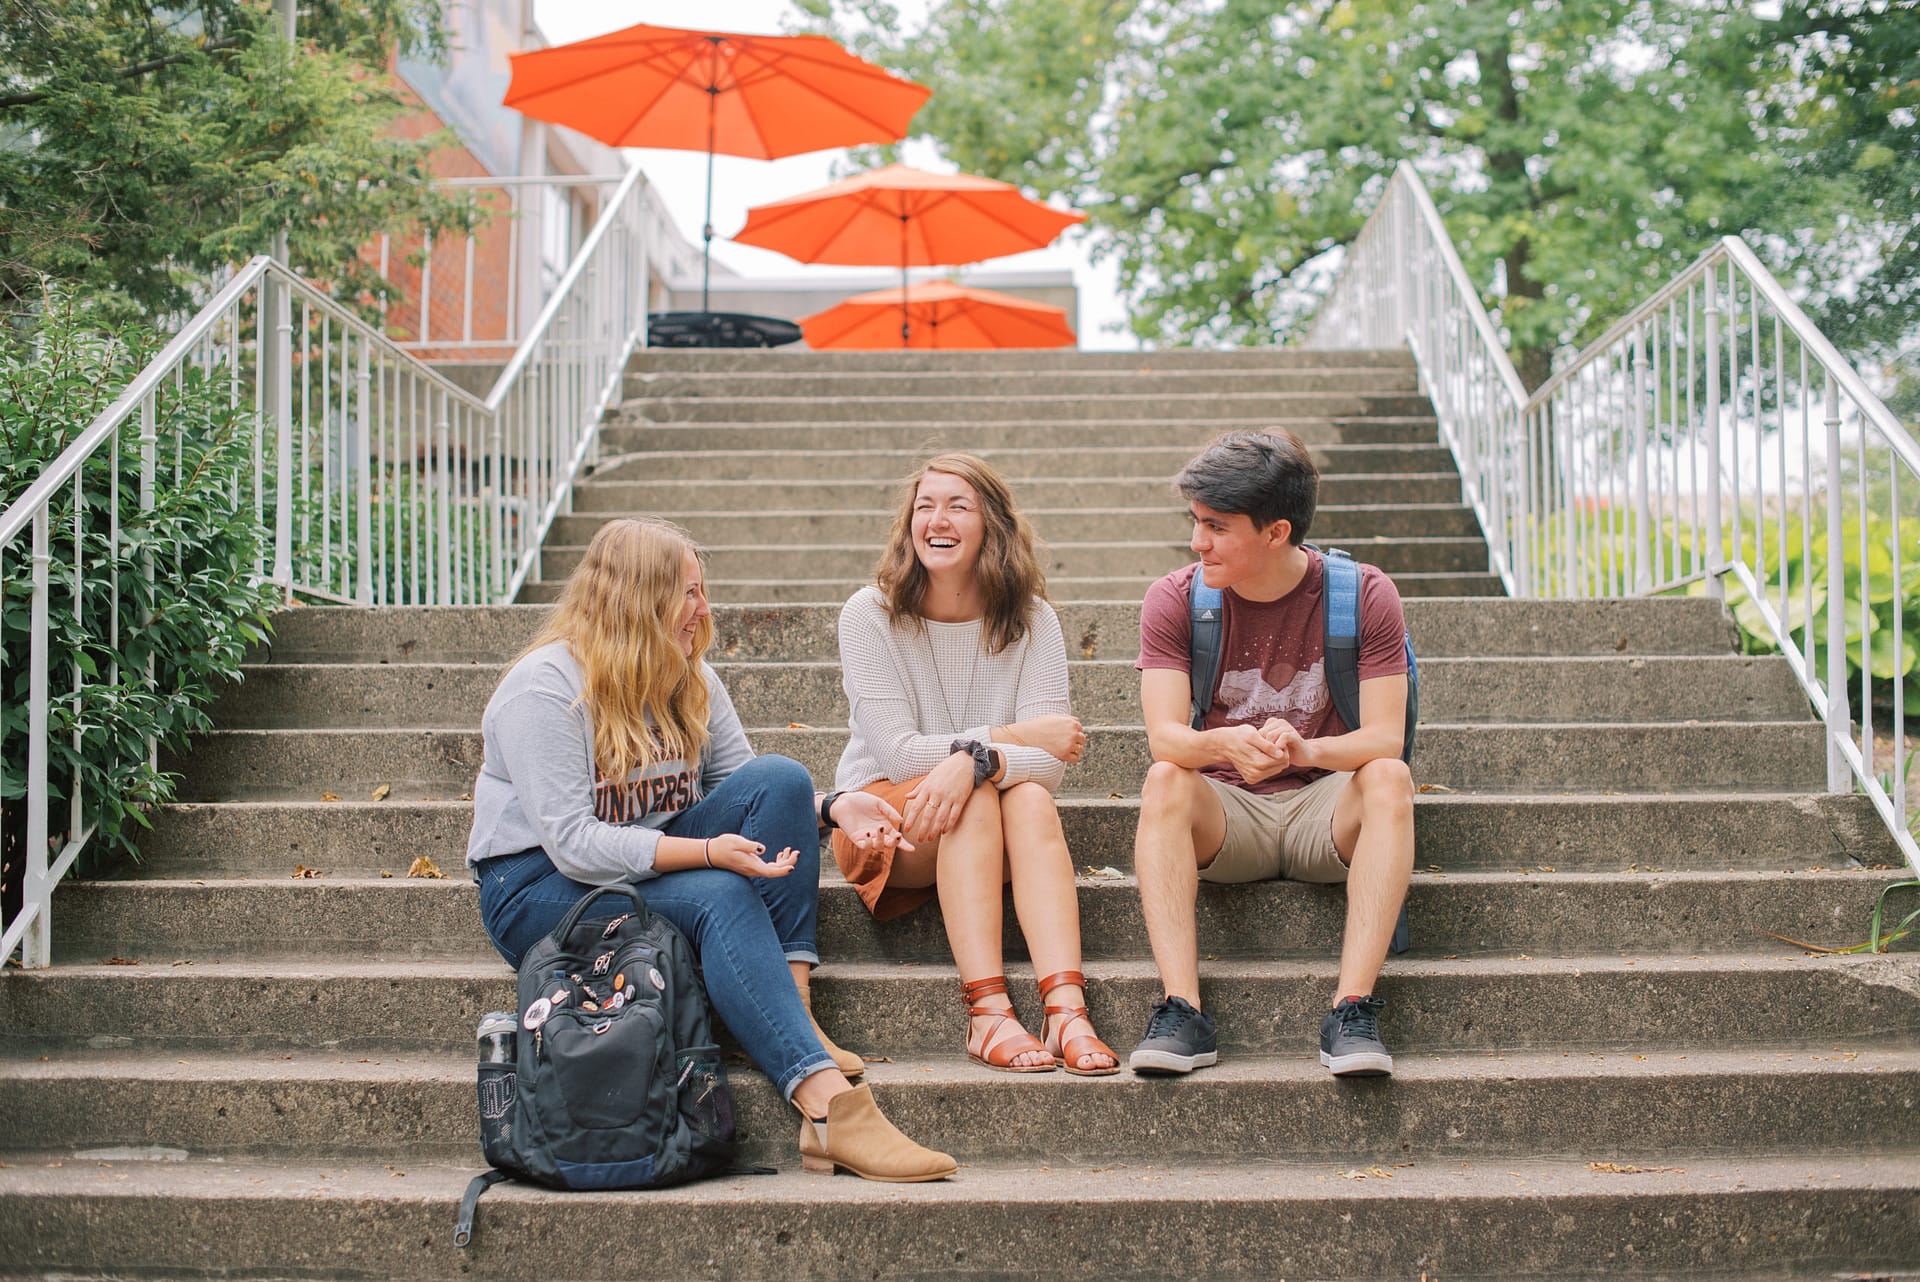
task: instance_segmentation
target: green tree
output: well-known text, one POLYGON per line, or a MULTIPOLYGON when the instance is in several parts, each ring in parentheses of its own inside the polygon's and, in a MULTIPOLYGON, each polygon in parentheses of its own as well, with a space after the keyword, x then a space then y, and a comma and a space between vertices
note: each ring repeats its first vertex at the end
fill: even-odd
POLYGON ((1551 0, 1525 5, 1389 0, 1134 0, 1130 3, 952 0, 935 7, 924 30, 905 35, 884 4, 812 0, 816 19, 851 36, 874 56, 940 87, 915 124, 961 166, 1071 197, 1117 256, 1140 335, 1167 341, 1262 342, 1297 335, 1324 290, 1330 252, 1351 241, 1396 163, 1419 166, 1530 387, 1544 381, 1556 349, 1593 335, 1724 233, 1745 231, 1787 162, 1762 113, 1788 69, 1762 56, 1764 22, 1735 0, 1551 0), (1034 145, 1033 136, 1078 129, 1073 140, 1034 145))
POLYGON ((194 285, 223 266, 269 250, 277 230, 289 228, 292 266, 350 296, 378 288, 377 274, 357 253, 377 232, 413 226, 453 227, 470 221, 470 205, 429 188, 426 159, 437 140, 401 140, 386 129, 405 106, 385 73, 395 50, 433 52, 445 41, 433 0, 303 0, 294 49, 281 39, 266 0, 0 0, 0 308, 33 308, 48 277, 119 315, 157 316, 188 305, 194 285))

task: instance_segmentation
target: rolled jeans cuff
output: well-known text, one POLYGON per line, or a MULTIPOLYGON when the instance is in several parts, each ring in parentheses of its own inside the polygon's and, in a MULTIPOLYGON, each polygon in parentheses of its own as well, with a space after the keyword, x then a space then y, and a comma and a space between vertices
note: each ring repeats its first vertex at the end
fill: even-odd
POLYGON ((788 962, 801 962, 816 966, 820 965, 820 958, 816 949, 811 947, 787 946, 784 950, 784 956, 788 962))
POLYGON ((837 1068, 835 1062, 823 1051, 817 1059, 810 1058, 789 1070, 785 1078, 776 1083, 784 1099, 791 1103, 794 1092, 805 1079, 820 1072, 837 1068))

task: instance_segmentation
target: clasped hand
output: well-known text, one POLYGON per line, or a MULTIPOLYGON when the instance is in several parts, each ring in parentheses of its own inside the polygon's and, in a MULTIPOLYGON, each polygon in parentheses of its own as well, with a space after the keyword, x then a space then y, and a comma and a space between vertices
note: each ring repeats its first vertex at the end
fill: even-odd
POLYGON ((1290 721, 1275 717, 1260 726, 1244 725, 1220 728, 1223 758, 1249 783, 1258 783, 1274 777, 1291 766, 1300 764, 1299 755, 1306 742, 1290 721))
POLYGON ((1009 743, 1040 748, 1065 763, 1076 764, 1084 755, 1088 741, 1086 731, 1079 719, 1069 714, 1047 714, 1004 726, 996 736, 1009 743))
POLYGON ((917 842, 940 838, 955 828, 974 789, 974 760, 968 753, 954 753, 940 763, 909 791, 903 824, 907 837, 917 842))

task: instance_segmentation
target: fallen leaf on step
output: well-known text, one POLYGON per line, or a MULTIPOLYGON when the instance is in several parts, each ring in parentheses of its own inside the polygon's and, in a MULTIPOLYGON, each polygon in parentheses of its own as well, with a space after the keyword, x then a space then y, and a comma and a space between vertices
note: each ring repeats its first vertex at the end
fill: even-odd
POLYGON ((104 964, 111 966, 136 966, 142 964, 136 960, 118 956, 114 956, 107 959, 104 964))
POLYGON ((456 800, 466 802, 471 802, 473 798, 471 793, 463 793, 456 798, 456 800))
POLYGON ((1659 1173, 1686 1174, 1684 1168, 1664 1167, 1644 1167, 1628 1164, 1619 1164, 1611 1162, 1589 1162, 1587 1165, 1589 1170, 1601 1173, 1635 1174, 1646 1173, 1659 1173))
POLYGON ((337 802, 341 800, 340 795, 330 792, 323 792, 320 799, 324 802, 337 802))
POLYGON ((297 865, 290 879, 313 879, 324 875, 320 870, 303 865, 297 865))
POLYGON ((1110 792, 1108 795, 1108 799, 1121 799, 1122 794, 1115 792, 1110 792))
POLYGON ((861 1058, 868 1063, 891 1063, 895 1062, 889 1057, 873 1055, 863 1055, 861 1058))
POLYGON ((379 876, 383 879, 391 879, 394 875, 391 870, 380 870, 379 876))
POLYGON ((388 784, 382 784, 375 788, 370 795, 371 800, 376 801, 384 800, 391 792, 391 786, 388 784))
POLYGON ((806 723, 790 722, 788 728, 794 730, 811 730, 816 728, 806 723))
POLYGON ((1354 1180, 1362 1180, 1370 1178, 1390 1179, 1394 1178, 1391 1173, 1376 1165, 1362 1169, 1350 1169, 1339 1173, 1342 1178, 1354 1180))
POLYGON ((1455 789, 1436 783, 1420 784, 1415 791, 1422 793, 1453 793, 1455 789))
POLYGON ((1120 870, 1111 866, 1089 866, 1084 871, 1085 876, 1096 879, 1123 879, 1124 875, 1120 870))
POLYGON ((187 960, 183 959, 174 961, 170 964, 175 967, 190 966, 196 964, 191 960, 187 960))
POLYGON ((407 876, 411 878, 442 879, 445 877, 430 856, 422 855, 415 858, 409 868, 407 876))

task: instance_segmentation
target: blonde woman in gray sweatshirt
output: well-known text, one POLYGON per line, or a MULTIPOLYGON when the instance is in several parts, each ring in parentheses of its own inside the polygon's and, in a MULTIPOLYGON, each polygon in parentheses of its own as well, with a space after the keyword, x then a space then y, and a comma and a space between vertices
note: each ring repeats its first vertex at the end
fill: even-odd
POLYGON ((865 791, 902 812, 904 838, 860 846, 838 834, 833 842, 836 861, 876 918, 900 916, 937 895, 968 1011, 967 1055, 998 1071, 1116 1074, 1119 1060, 1095 1032, 1086 1008, 1073 868, 1054 797, 1066 768, 1084 755, 1086 732, 1070 711, 1064 643, 1026 520, 1018 514, 1006 484, 984 460, 955 452, 926 462, 905 488, 873 586, 861 589, 842 610, 838 636, 852 732, 835 777, 838 789, 865 791), (1009 881, 1045 1005, 1040 1039, 1020 1024, 1008 995, 1002 955, 1002 887, 1009 881))

